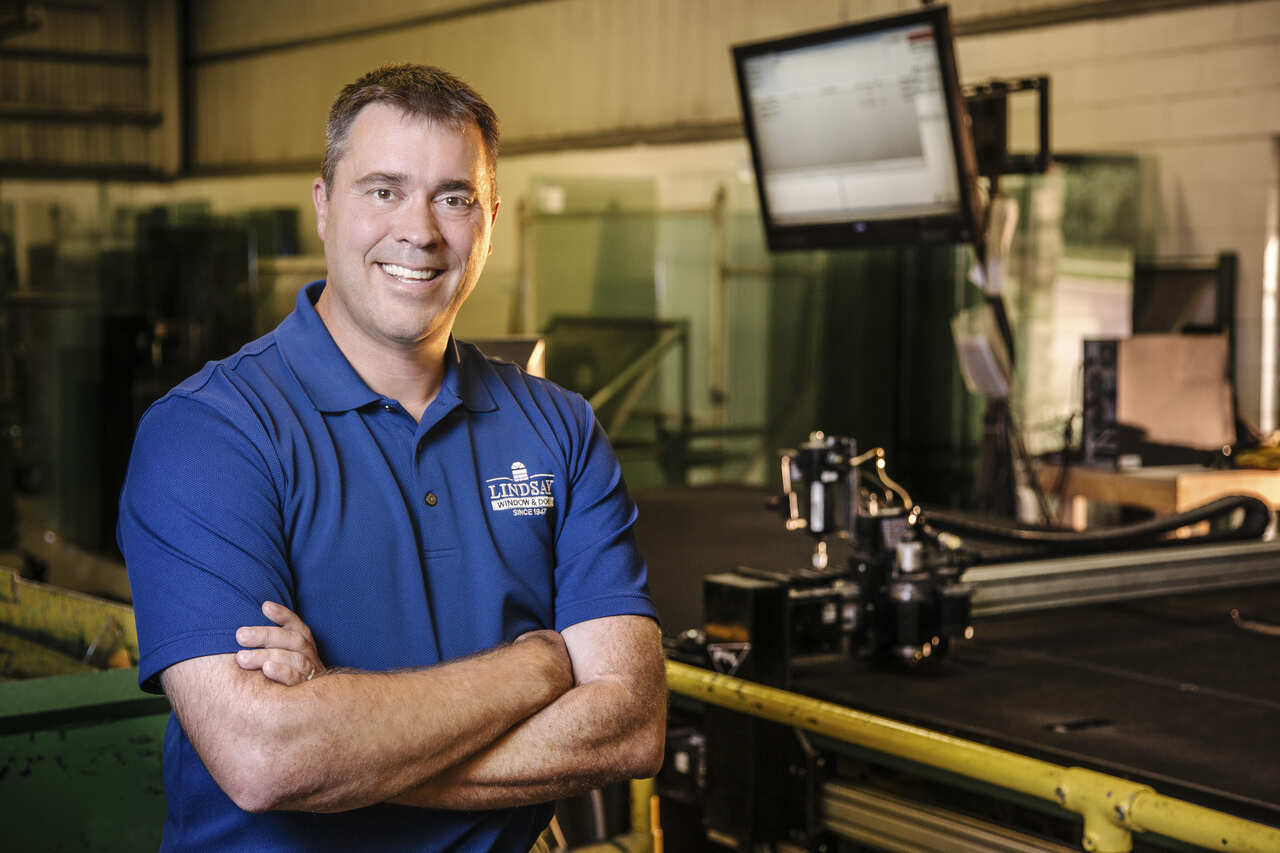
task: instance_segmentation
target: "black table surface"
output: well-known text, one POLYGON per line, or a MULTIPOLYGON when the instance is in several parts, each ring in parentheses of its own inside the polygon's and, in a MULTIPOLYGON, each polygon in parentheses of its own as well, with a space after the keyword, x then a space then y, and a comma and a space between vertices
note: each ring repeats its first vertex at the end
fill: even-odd
MULTIPOLYGON (((912 672, 879 668, 855 661, 798 668, 793 688, 801 693, 1067 765, 1089 767, 1151 784, 1158 791, 1273 824, 1280 824, 1280 639, 1237 628, 1228 614, 1234 608, 1269 622, 1280 622, 1280 585, 1145 598, 1130 602, 1042 611, 978 621, 976 638, 959 644, 947 659, 912 672)), ((742 564, 772 569, 804 565, 811 546, 803 536, 785 533, 778 518, 762 511, 766 495, 758 490, 721 487, 638 493, 641 519, 636 531, 650 568, 651 585, 668 635, 700 622, 701 577, 742 564)))

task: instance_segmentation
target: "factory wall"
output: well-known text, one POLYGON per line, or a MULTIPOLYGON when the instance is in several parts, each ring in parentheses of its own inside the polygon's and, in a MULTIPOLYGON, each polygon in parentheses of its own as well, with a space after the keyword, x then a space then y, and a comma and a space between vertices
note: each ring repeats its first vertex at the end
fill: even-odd
MULTIPOLYGON (((186 177, 175 182, 85 185, 87 217, 111 204, 207 198, 215 210, 282 204, 301 207, 304 251, 317 251, 306 184, 320 156, 324 110, 336 89, 377 62, 402 60, 437 62, 468 79, 493 102, 505 124, 500 179, 505 204, 485 288, 461 322, 470 335, 505 331, 518 281, 516 206, 534 180, 548 175, 647 176, 656 181, 658 206, 705 205, 719 183, 739 181, 747 162, 727 49, 732 43, 913 8, 908 0, 800 0, 785 4, 756 0, 541 0, 461 4, 447 0, 247 4, 233 0, 188 3, 186 177)), ((1168 3, 1143 14, 1075 21, 1079 9, 1144 5, 959 0, 953 3, 961 73, 966 81, 1047 73, 1052 79, 1054 148, 1075 153, 1135 153, 1143 157, 1145 183, 1140 251, 1167 256, 1208 255, 1231 249, 1240 253, 1238 377, 1242 413, 1265 426, 1275 426, 1273 320, 1263 296, 1268 204, 1280 184, 1275 141, 1280 129, 1280 0, 1207 4, 1168 3)), ((132 126, 106 142, 84 141, 76 151, 119 151, 123 161, 165 172, 172 158, 172 95, 159 81, 166 66, 158 60, 176 22, 174 2, 134 0, 148 26, 119 26, 91 37, 99 44, 118 44, 153 57, 148 73, 121 84, 153 112, 154 127, 140 139, 132 126)), ((0 200, 73 195, 70 185, 4 180, 0 200)), ((1015 112, 1014 143, 1031 144, 1027 115, 1015 112)), ((0 67, 0 83, 18 73, 8 61, 0 67)), ((751 209, 751 193, 733 193, 736 204, 751 209)))
MULTIPOLYGON (((1280 137, 1280 2, 1221 4, 1129 17, 959 38, 958 59, 963 77, 969 81, 1047 73, 1052 78, 1054 147, 1065 152, 1138 154, 1143 160, 1145 181, 1139 252, 1163 256, 1211 256, 1226 249, 1240 253, 1237 301, 1237 374, 1241 413, 1268 429, 1276 428, 1275 371, 1274 281, 1264 285, 1264 256, 1269 239, 1268 210, 1280 189, 1276 139, 1280 137), (1263 298, 1269 287, 1271 308, 1263 298)), ((1015 134, 1028 148, 1033 135, 1026 113, 1015 134)))
POLYGON ((181 164, 180 133, 180 7, 172 0, 117 0, 103 4, 24 4, 9 11, 3 22, 3 46, 0 56, 0 166, 7 173, 29 173, 65 176, 111 171, 122 175, 163 177, 176 174, 181 164))

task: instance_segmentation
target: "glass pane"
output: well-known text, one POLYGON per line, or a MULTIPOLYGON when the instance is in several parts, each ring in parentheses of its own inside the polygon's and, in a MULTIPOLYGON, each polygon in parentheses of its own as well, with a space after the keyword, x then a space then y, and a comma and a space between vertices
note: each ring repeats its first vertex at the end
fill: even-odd
POLYGON ((166 207, 131 208, 110 206, 104 189, 97 205, 23 200, 0 211, 0 476, 0 549, 18 545, 39 580, 126 600, 129 592, 115 544, 116 505, 137 420, 148 405, 209 360, 230 355, 275 319, 276 310, 257 288, 258 257, 298 251, 298 213, 294 209, 249 211, 233 217, 213 217, 205 200, 185 201, 166 207))
POLYGON ((1063 158, 1045 175, 1005 177, 1001 189, 1018 200, 1022 213, 1009 257, 1007 301, 1016 335, 1017 372, 1013 409, 1025 428, 1029 451, 1039 453, 1061 448, 1067 424, 1082 405, 1081 366, 1084 339, 1126 337, 1130 334, 1133 263, 1138 242, 1139 164, 1136 157, 1079 157, 1063 158))

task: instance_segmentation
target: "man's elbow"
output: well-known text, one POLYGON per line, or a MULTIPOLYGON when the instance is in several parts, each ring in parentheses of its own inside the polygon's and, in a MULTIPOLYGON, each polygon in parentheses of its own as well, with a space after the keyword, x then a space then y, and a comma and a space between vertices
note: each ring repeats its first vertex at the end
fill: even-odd
POLYGON ((237 754, 232 760, 225 762, 216 772, 210 768, 217 783, 236 806, 244 811, 257 814, 280 809, 285 806, 291 792, 286 789, 287 775, 281 768, 281 763, 268 760, 265 749, 258 745, 248 745, 238 749, 237 754))
POLYGON ((629 777, 636 779, 650 778, 657 775, 663 765, 666 736, 667 692, 664 672, 660 657, 650 681, 651 686, 641 705, 644 709, 642 717, 633 728, 629 752, 629 777))
POLYGON ((250 783, 245 787, 225 788, 226 792, 234 804, 243 811, 255 814, 260 814, 279 809, 279 799, 263 786, 250 783))
POLYGON ((627 766, 625 775, 629 778, 643 779, 656 776, 661 768, 664 757, 666 727, 665 722, 665 707, 662 712, 652 715, 637 728, 628 742, 627 754, 625 759, 627 766))
POLYGON ((645 779, 657 776, 663 764, 665 741, 665 732, 660 731, 657 735, 648 737, 634 749, 632 758, 633 766, 628 774, 630 778, 645 779))
MULTIPOLYGON (((320 793, 321 783, 315 772, 315 763, 307 760, 299 745, 288 737, 285 726, 266 724, 251 738, 243 738, 227 746, 220 760, 206 763, 215 780, 235 805, 246 812, 255 813, 303 808, 320 793)), ((313 805, 307 810, 321 810, 313 805)))

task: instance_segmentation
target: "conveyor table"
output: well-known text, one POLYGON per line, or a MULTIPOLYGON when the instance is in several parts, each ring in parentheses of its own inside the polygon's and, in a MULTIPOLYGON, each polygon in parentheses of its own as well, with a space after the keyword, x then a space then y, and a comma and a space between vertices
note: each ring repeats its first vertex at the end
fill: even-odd
POLYGON ((930 670, 907 672, 879 670, 854 662, 802 669, 793 687, 799 692, 1058 763, 1083 766, 1148 783, 1158 791, 1262 822, 1280 825, 1280 680, 1275 676, 1280 639, 1249 633, 1232 624, 1230 608, 1280 614, 1280 585, 1202 593, 1020 615, 979 623, 977 636, 930 670))
MULTIPOLYGON (((1083 766, 1146 782, 1162 793, 1273 825, 1280 824, 1280 638, 1246 632, 1231 622, 1230 609, 1280 623, 1280 585, 1263 585, 1005 616, 977 622, 977 638, 960 644, 938 667, 910 672, 880 670, 856 661, 800 668, 793 688, 803 693, 1059 763, 1083 766)), ((672 635, 701 622, 701 577, 744 564, 769 569, 803 566, 811 545, 805 536, 783 532, 779 518, 761 510, 768 495, 761 490, 717 487, 638 492, 641 515, 637 530, 666 633, 672 635)))

